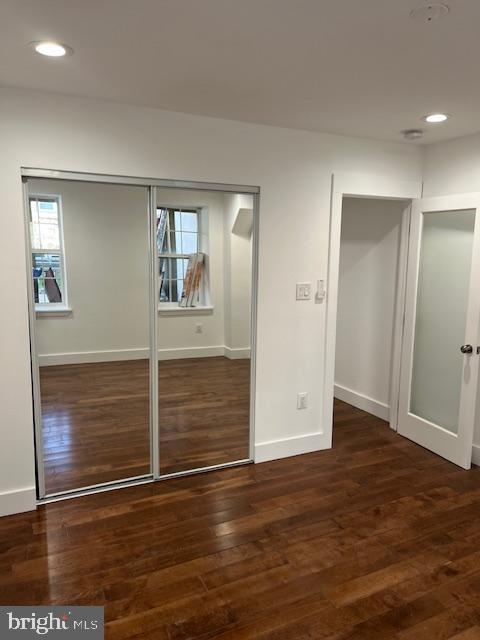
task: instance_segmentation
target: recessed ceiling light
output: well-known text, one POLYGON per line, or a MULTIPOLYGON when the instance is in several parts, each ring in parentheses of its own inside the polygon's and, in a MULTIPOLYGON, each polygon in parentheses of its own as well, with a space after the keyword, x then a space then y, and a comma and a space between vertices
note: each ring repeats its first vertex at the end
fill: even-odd
POLYGON ((63 57, 72 53, 74 53, 72 49, 66 45, 62 44, 52 41, 39 41, 30 43, 34 50, 38 53, 45 56, 52 57, 63 57))
POLYGON ((440 113, 434 113, 425 116, 422 118, 425 122, 432 123, 440 123, 445 121, 450 117, 448 114, 440 113))

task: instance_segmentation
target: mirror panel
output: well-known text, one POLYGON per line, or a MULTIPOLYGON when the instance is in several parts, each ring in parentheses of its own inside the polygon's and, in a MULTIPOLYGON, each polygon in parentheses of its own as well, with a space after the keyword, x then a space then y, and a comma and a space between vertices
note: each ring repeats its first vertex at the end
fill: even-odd
POLYGON ((149 339, 148 188, 62 180, 28 179, 33 291, 36 313, 36 342, 39 370, 45 486, 47 495, 150 474, 149 339))
POLYGON ((249 195, 182 189, 156 188, 159 292, 158 343, 159 369, 159 442, 160 476, 249 459, 250 413, 252 273, 253 197, 249 195))

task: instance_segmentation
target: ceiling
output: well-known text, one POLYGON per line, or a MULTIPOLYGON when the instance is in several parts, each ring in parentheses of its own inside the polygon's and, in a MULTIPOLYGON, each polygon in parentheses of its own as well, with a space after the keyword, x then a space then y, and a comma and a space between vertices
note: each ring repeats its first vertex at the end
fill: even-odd
POLYGON ((0 0, 0 85, 118 101, 203 115, 317 131, 331 132, 389 140, 402 140, 401 129, 424 127, 423 144, 480 131, 479 36, 480 0, 446 0, 451 9, 447 17, 430 23, 410 19, 410 10, 427 4, 421 0, 0 0), (73 46, 74 55, 61 60, 41 57, 27 46, 28 42, 50 38, 73 46), (419 117, 438 110, 454 115, 446 124, 426 125, 419 117))

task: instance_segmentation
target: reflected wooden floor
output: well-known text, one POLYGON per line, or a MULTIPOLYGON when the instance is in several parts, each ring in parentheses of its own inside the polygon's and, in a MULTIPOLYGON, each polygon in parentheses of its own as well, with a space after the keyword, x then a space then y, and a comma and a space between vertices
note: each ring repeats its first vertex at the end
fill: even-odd
MULTIPOLYGON (((149 396, 149 366, 146 360, 130 361, 42 367, 40 371, 46 487, 48 494, 150 473, 149 396)), ((161 439, 161 472, 166 473, 215 464, 248 457, 249 391, 249 361, 218 358, 162 361, 159 365, 159 383, 161 439)))
POLYGON ((40 367, 40 384, 41 388, 45 479, 47 493, 53 493, 150 473, 149 434, 149 367, 147 359, 130 361, 40 367))
POLYGON ((181 478, 45 505, 39 511, 0 519, 0 602, 5 605, 36 604, 105 605, 107 640, 178 640, 215 638, 219 640, 433 640, 471 640, 480 638, 480 468, 465 472, 392 432, 382 421, 342 403, 336 403, 334 449, 293 458, 181 478))
POLYGON ((165 474, 240 460, 249 458, 250 359, 234 360, 222 357, 159 361, 159 413, 160 435, 160 473, 165 474))

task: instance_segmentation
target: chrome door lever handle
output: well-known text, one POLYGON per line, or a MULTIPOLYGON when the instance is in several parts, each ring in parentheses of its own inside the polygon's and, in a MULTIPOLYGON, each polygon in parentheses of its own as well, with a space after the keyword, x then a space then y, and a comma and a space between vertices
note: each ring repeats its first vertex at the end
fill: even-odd
POLYGON ((466 345, 462 345, 460 349, 463 354, 469 354, 473 352, 473 348, 472 345, 468 344, 464 344, 466 345))

